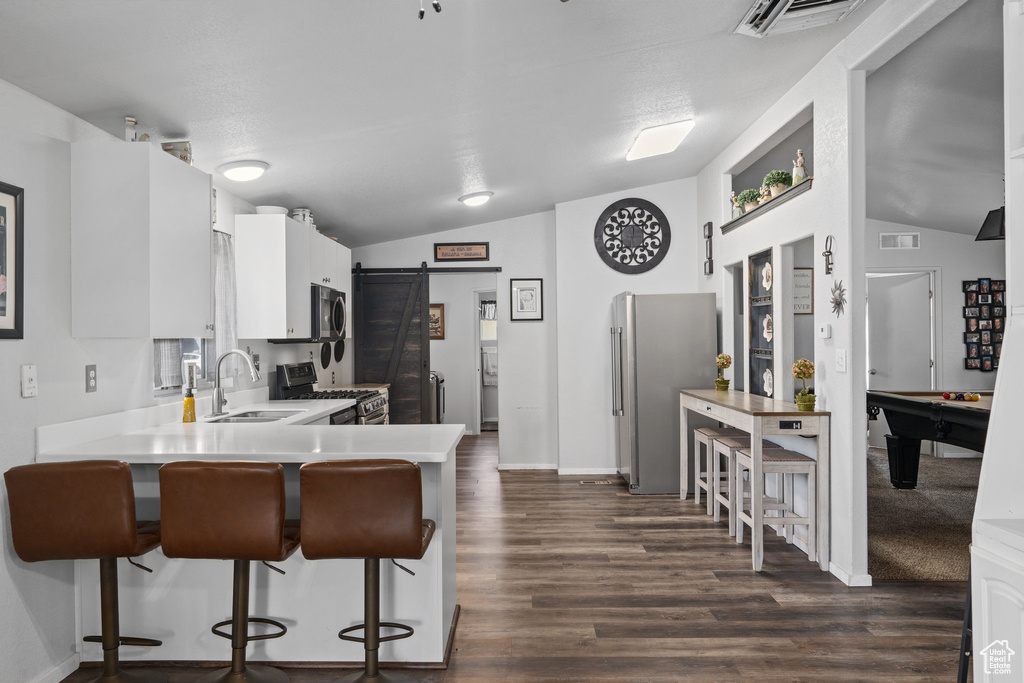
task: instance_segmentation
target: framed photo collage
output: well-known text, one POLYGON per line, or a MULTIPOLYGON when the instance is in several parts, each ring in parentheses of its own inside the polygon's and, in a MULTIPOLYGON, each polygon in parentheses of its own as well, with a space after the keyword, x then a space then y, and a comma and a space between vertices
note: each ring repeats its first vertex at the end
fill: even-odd
POLYGON ((980 278, 976 280, 963 281, 964 302, 963 315, 965 322, 964 342, 966 349, 964 365, 965 369, 986 372, 998 369, 1001 352, 1006 314, 1005 291, 1005 280, 994 280, 990 278, 980 278))

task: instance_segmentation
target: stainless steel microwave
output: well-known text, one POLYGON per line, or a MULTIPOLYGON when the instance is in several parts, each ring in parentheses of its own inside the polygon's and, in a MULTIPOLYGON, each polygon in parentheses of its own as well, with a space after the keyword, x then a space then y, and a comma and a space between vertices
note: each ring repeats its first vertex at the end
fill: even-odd
POLYGON ((337 341, 345 339, 346 311, 345 293, 320 285, 311 285, 312 313, 311 336, 310 341, 319 342, 337 341))

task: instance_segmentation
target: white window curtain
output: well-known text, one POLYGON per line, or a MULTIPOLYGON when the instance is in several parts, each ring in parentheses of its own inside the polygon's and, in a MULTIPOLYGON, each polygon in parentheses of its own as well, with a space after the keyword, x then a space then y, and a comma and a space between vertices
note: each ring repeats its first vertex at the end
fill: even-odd
POLYGON ((154 387, 159 388, 182 386, 181 364, 182 360, 182 345, 180 339, 154 339, 154 354, 155 358, 154 387))
MULTIPOLYGON (((211 381, 215 379, 216 361, 220 354, 238 347, 236 316, 237 306, 235 267, 232 235, 214 230, 213 235, 215 314, 215 332, 213 350, 208 361, 208 374, 211 381)), ((233 377, 240 372, 237 356, 231 356, 225 359, 221 373, 222 377, 233 377)))

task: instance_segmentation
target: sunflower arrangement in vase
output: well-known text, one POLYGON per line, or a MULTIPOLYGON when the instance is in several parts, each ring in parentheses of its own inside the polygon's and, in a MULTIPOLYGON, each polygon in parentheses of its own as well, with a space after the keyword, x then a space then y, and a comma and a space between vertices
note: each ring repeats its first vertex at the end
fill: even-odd
POLYGON ((805 358, 800 358, 792 365, 792 372, 795 379, 801 380, 803 388, 800 392, 796 394, 795 399, 798 409, 806 411, 813 411, 815 406, 815 395, 806 387, 806 381, 814 377, 814 366, 813 362, 805 358))
POLYGON ((716 360, 716 364, 719 370, 718 377, 715 381, 716 390, 723 391, 727 391, 729 388, 730 380, 724 378, 724 370, 731 366, 732 360, 730 355, 722 353, 717 355, 716 360))

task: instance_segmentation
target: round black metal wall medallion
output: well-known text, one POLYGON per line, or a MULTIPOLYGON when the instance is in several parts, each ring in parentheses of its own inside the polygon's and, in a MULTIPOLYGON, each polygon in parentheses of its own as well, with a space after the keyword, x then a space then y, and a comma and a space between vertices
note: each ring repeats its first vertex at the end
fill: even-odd
POLYGON ((643 199, 629 198, 612 203, 601 215, 596 224, 594 235, 595 245, 602 260, 613 269, 626 274, 637 274, 651 270, 663 260, 670 246, 670 227, 665 215, 656 205, 643 199))

